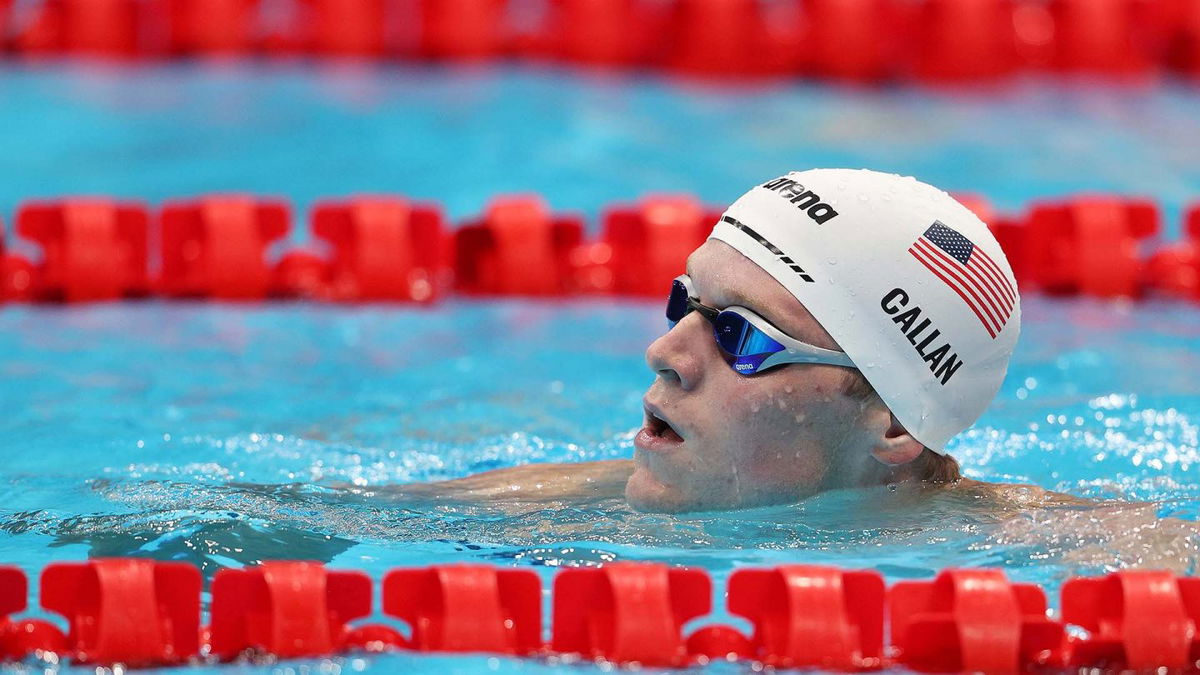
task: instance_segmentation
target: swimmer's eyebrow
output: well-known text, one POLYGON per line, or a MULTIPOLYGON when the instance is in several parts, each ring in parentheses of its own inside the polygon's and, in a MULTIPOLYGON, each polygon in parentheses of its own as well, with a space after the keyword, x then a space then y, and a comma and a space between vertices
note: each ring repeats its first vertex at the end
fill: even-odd
MULTIPOLYGON (((734 289, 725 289, 722 294, 722 298, 728 301, 718 309, 735 305, 743 307, 759 314, 770 320, 765 313, 756 308, 752 302, 741 291, 734 289)), ((689 277, 693 277, 693 271, 691 263, 689 258, 685 268, 685 272, 689 277)))
MULTIPOLYGON (((735 289, 726 289, 723 298, 730 301, 725 305, 717 308, 720 309, 732 305, 738 305, 755 312, 764 318, 773 325, 783 330, 787 333, 787 329, 779 321, 777 317, 756 307, 743 293, 735 289)), ((686 261, 685 272, 689 277, 693 277, 693 270, 690 258, 686 261)), ((826 348, 841 350, 836 343, 826 348)), ((814 344, 820 345, 822 341, 818 339, 814 344)))

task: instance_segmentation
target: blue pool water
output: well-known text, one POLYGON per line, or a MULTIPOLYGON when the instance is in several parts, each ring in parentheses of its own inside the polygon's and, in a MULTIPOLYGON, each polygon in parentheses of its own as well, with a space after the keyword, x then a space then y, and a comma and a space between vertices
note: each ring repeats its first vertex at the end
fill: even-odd
POLYGON ((947 190, 982 192, 1004 209, 1018 209, 1031 199, 1092 189, 1153 197, 1168 210, 1168 232, 1177 232, 1179 208, 1200 193, 1200 89, 1171 82, 1141 87, 1066 81, 1020 81, 993 88, 959 90, 871 89, 782 82, 722 86, 559 70, 266 65, 234 67, 192 65, 121 67, 60 63, 34 66, 3 65, 0 75, 0 213, 10 216, 20 199, 92 192, 151 200, 229 190, 286 196, 303 209, 320 197, 368 191, 394 192, 442 202, 455 219, 475 214, 495 194, 523 190, 543 194, 557 207, 597 214, 603 205, 655 191, 685 191, 724 205, 757 181, 792 169, 819 166, 868 167, 914 175, 947 190))
MULTIPOLYGON (((1180 304, 1026 299, 1022 339, 1005 385, 984 418, 949 447, 972 478, 1030 484, 1123 505, 994 509, 969 496, 937 498, 931 507, 885 489, 827 494, 797 505, 721 514, 635 514, 621 503, 464 505, 366 498, 343 486, 375 487, 449 478, 520 463, 629 457, 649 374, 640 354, 664 327, 659 304, 607 300, 450 302, 437 307, 133 303, 67 307, 0 306, 0 559, 35 573, 49 562, 122 554, 196 562, 206 570, 275 558, 314 559, 380 576, 391 567, 467 561, 534 568, 548 589, 555 568, 614 560, 652 560, 703 567, 720 587, 737 566, 811 562, 880 570, 890 579, 923 578, 946 566, 1001 565, 1015 579, 1043 584, 1053 600, 1066 577, 1140 564, 1200 574, 1200 538, 1186 527, 1200 518, 1200 308, 1180 304)), ((721 203, 762 177, 809 165, 861 165, 910 172, 951 189, 983 191, 1002 206, 1085 188, 1152 195, 1174 213, 1200 193, 1200 93, 1170 86, 1144 91, 1026 83, 965 95, 776 85, 723 89, 529 71, 314 70, 277 66, 216 70, 180 66, 102 72, 77 66, 32 70, 9 65, 0 72, 0 210, 8 220, 21 198, 85 192, 158 199, 228 189, 284 195, 302 207, 322 196, 382 190, 439 200, 456 216, 469 215, 499 191, 535 190, 560 207, 596 214, 603 204, 655 190, 684 190, 721 203)), ((351 671, 370 666, 431 672, 553 670, 556 665, 471 657, 388 656, 290 664, 351 671)))

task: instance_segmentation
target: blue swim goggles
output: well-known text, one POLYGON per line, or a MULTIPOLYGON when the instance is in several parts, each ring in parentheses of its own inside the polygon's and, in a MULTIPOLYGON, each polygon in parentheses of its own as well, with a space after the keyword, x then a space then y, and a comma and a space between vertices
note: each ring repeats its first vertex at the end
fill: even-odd
POLYGON ((856 368, 849 356, 843 352, 816 347, 787 336, 761 316, 744 307, 734 306, 719 309, 701 304, 695 294, 689 276, 682 275, 674 279, 666 310, 666 316, 672 328, 690 312, 697 311, 712 324, 715 340, 733 369, 741 375, 750 375, 777 366, 792 363, 820 364, 856 368))

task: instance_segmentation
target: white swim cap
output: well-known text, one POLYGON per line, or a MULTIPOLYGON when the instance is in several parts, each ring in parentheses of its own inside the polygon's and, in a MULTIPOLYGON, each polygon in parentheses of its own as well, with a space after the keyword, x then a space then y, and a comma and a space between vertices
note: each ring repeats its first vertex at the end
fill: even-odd
POLYGON ((997 241, 978 217, 943 191, 911 178, 865 170, 822 169, 791 173, 754 188, 730 206, 709 237, 726 242, 768 272, 802 302, 853 361, 907 431, 928 448, 942 454, 949 439, 972 424, 986 409, 1001 385, 1020 330, 1020 300, 1012 270, 997 241))

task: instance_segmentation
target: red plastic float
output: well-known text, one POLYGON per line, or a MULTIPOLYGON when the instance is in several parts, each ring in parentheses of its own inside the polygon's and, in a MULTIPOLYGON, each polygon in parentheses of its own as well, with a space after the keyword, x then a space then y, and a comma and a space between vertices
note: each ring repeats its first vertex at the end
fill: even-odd
POLYGON ((28 302, 38 300, 34 284, 36 279, 36 268, 31 262, 19 256, 9 254, 0 256, 0 302, 7 301, 15 301, 28 302))
POLYGON ((926 0, 921 9, 915 49, 916 73, 919 78, 934 82, 991 79, 1012 73, 1018 65, 1017 36, 1014 22, 1015 0, 926 0))
MULTIPOLYGON (((54 202, 31 202, 20 206, 17 216, 17 232, 23 237, 38 243, 43 251, 43 261, 35 270, 25 287, 36 299, 72 302, 120 299, 144 294, 148 289, 146 266, 148 217, 145 205, 133 202, 119 202, 102 198, 72 198, 54 202)), ((10 263, 7 285, 12 291, 22 284, 14 283, 24 266, 17 263, 10 263)))
POLYGON ((257 18, 261 0, 170 0, 167 10, 169 30, 169 42, 168 51, 173 54, 186 55, 230 55, 254 53, 258 48, 260 26, 257 18))
POLYGON ((756 0, 677 0, 670 21, 670 46, 667 64, 675 72, 691 75, 730 77, 735 76, 755 76, 777 71, 786 57, 785 52, 789 43, 786 34, 780 35, 769 28, 762 5, 756 0))
POLYGON ((143 8, 139 0, 55 0, 35 6, 33 15, 14 38, 14 46, 21 52, 27 54, 65 53, 87 56, 125 59, 140 55, 139 34, 143 8))
POLYGON ((1176 243, 1165 245, 1151 255, 1144 265, 1144 283, 1146 287, 1159 294, 1174 298, 1194 300, 1200 302, 1200 204, 1196 204, 1186 213, 1184 226, 1185 240, 1176 243))
POLYGON ((67 617, 70 627, 68 639, 74 662, 101 664, 121 663, 134 666, 178 663, 199 653, 200 590, 201 582, 198 568, 186 563, 173 563, 127 558, 123 559, 99 559, 84 563, 53 564, 45 568, 41 577, 41 603, 44 608, 67 617))
POLYGON ((1050 294, 1081 294, 1102 297, 1132 297, 1140 294, 1139 281, 1140 277, 1139 248, 1142 241, 1158 233, 1160 217, 1157 206, 1149 201, 1096 196, 1079 198, 1066 202, 1041 203, 1033 205, 1022 234, 1027 239, 1023 242, 1024 252, 1029 258, 1027 264, 1037 287, 1050 294))
POLYGON ((67 638, 59 628, 48 621, 35 619, 0 622, 0 660, 9 661, 21 661, 31 657, 38 658, 70 656, 67 638))
POLYGON ((12 21, 13 0, 0 0, 0 50, 4 49, 7 37, 10 33, 12 21))
POLYGON ((1200 4, 1192 0, 1164 0, 1167 5, 1167 26, 1165 56, 1166 65, 1176 71, 1195 77, 1200 77, 1200 4))
POLYGON ((122 58, 131 58, 140 54, 139 33, 144 4, 136 0, 64 0, 63 33, 66 51, 73 54, 94 55, 122 58))
POLYGON ((364 573, 327 571, 320 563, 272 562, 246 569, 218 571, 212 585, 211 628, 199 630, 200 576, 192 565, 135 559, 102 559, 47 567, 41 577, 42 606, 68 618, 69 637, 48 621, 11 619, 26 606, 25 575, 16 568, 0 567, 0 659, 10 661, 50 651, 77 663, 137 666, 172 665, 206 652, 227 660, 248 650, 281 658, 332 656, 356 649, 473 652, 521 656, 555 653, 644 666, 680 666, 720 659, 753 661, 773 667, 806 667, 858 671, 901 665, 928 672, 1017 672, 1036 668, 1191 669, 1200 661, 1200 579, 1176 577, 1167 572, 1127 571, 1101 578, 1069 580, 1062 589, 1062 622, 1047 619, 1045 596, 1034 584, 1010 584, 999 569, 945 570, 931 581, 897 583, 888 592, 889 614, 884 614, 884 584, 879 574, 805 565, 736 570, 727 585, 729 610, 754 624, 753 639, 726 625, 705 625, 683 642, 682 625, 709 612, 711 585, 707 572, 643 563, 611 563, 598 568, 561 570, 555 579, 553 638, 548 651, 541 641, 541 588, 534 571, 467 564, 393 570, 383 582, 384 611, 409 623, 411 641, 384 624, 348 625, 371 612, 372 583, 364 573), (882 644, 885 618, 889 621, 894 649, 885 657, 882 644), (1064 623, 1077 625, 1088 633, 1066 638, 1064 623))
POLYGON ((270 295, 277 298, 302 299, 318 299, 323 300, 333 298, 329 281, 330 273, 329 264, 321 254, 311 249, 295 249, 284 253, 271 272, 270 295))
POLYGON ((601 240, 611 251, 609 266, 611 277, 610 291, 617 294, 656 297, 665 297, 672 279, 684 272, 687 256, 704 242, 720 215, 720 211, 707 210, 696 198, 683 195, 649 196, 636 205, 617 205, 605 211, 601 240))
POLYGON ((11 27, 4 34, 9 46, 17 53, 27 57, 34 57, 63 52, 62 23, 62 7, 47 4, 39 7, 29 16, 23 17, 23 24, 17 24, 18 13, 12 9, 11 27))
MULTIPOLYGON (((598 238, 585 240, 582 216, 553 214, 539 197, 528 195, 496 198, 482 215, 449 234, 437 205, 411 203, 398 196, 375 196, 320 202, 313 213, 314 238, 328 242, 329 250, 310 248, 289 251, 272 267, 266 260, 270 246, 289 232, 289 205, 250 196, 219 196, 165 203, 160 213, 162 266, 157 279, 146 278, 146 210, 140 204, 81 198, 25 204, 18 213, 18 232, 43 245, 45 262, 36 265, 0 245, 0 301, 110 300, 153 293, 173 298, 259 299, 282 296, 347 301, 374 300, 434 301, 443 296, 455 277, 456 290, 465 294, 555 296, 571 294, 611 294, 659 298, 670 279, 684 271, 687 254, 701 244, 719 214, 687 196, 658 196, 606 209, 598 238)), ((1159 207, 1147 200, 1098 195, 1032 204, 1027 215, 1000 215, 980 195, 960 194, 956 197, 985 221, 1004 250, 1022 291, 1105 297, 1139 297, 1148 291, 1175 297, 1196 298, 1200 292, 1200 205, 1186 215, 1192 239, 1148 248, 1160 227, 1159 207)))
POLYGON ((10 615, 24 610, 26 606, 27 586, 27 580, 22 570, 16 567, 8 566, 0 566, 0 621, 6 621, 10 615))
POLYGON ((536 42, 535 53, 544 53, 565 61, 604 66, 630 65, 647 61, 651 41, 663 27, 657 25, 661 20, 640 0, 558 0, 550 4, 544 30, 536 42))
POLYGON ((514 196, 496 199, 490 204, 481 220, 468 222, 455 233, 456 262, 455 266, 457 285, 460 291, 476 294, 559 295, 569 292, 572 279, 571 254, 583 241, 584 222, 581 216, 553 216, 544 201, 536 196, 514 196))
POLYGON ((686 649, 689 655, 702 664, 706 658, 709 662, 722 660, 729 661, 750 660, 756 658, 756 649, 751 640, 732 626, 713 624, 699 628, 687 638, 686 649))
POLYGON ((223 659, 230 659, 247 650, 259 650, 285 658, 326 655, 342 651, 351 635, 348 622, 371 613, 372 583, 368 576, 360 572, 326 570, 320 563, 275 561, 240 570, 220 570, 212 582, 211 627, 211 652, 223 659))
POLYGON ((175 201, 164 204, 160 214, 162 254, 160 289, 165 296, 225 299, 263 299, 272 285, 272 274, 266 259, 267 246, 288 234, 290 219, 289 207, 285 202, 260 200, 249 196, 212 196, 193 201, 175 201))
POLYGON ((11 614, 26 610, 27 580, 23 571, 14 567, 0 566, 0 661, 19 661, 40 651, 47 651, 65 655, 68 651, 66 637, 57 627, 44 620, 12 620, 11 614))
POLYGON ((621 663, 635 662, 650 667, 685 665, 691 661, 681 631, 683 624, 691 619, 708 613, 711 608, 711 581, 704 570, 672 568, 660 564, 612 563, 597 569, 564 569, 554 580, 553 633, 551 647, 555 652, 580 654, 588 658, 598 658, 621 663))
POLYGON ((407 621, 412 631, 409 647, 420 651, 483 652, 512 655, 530 655, 542 649, 541 624, 541 583, 535 572, 528 570, 508 570, 478 565, 447 565, 423 569, 402 569, 389 572, 383 582, 384 612, 407 621))
POLYGON ((1147 288, 1158 294, 1172 298, 1200 301, 1200 247, 1196 243, 1189 242, 1165 247, 1152 254, 1145 264, 1144 271, 1144 283, 1147 288))
POLYGON ((593 65, 666 66, 679 73, 742 77, 795 72, 803 62, 805 72, 822 77, 870 82, 910 74, 928 82, 992 79, 1021 67, 1122 76, 1151 72, 1162 66, 1193 75, 1200 75, 1200 5, 1190 0, 841 0, 812 0, 766 3, 755 0, 677 0, 673 3, 638 0, 555 0, 547 4, 548 19, 535 37, 524 39, 510 25, 510 11, 527 4, 496 0, 197 0, 45 0, 22 7, 10 0, 0 0, 0 32, 21 55, 68 54, 122 59, 151 56, 273 53, 386 59, 399 50, 401 38, 415 38, 416 49, 403 49, 431 59, 483 59, 507 56, 515 50, 593 65), (401 11, 415 10, 412 22, 401 11))
POLYGON ((816 667, 828 669, 853 670, 877 668, 882 666, 885 586, 882 576, 874 572, 843 571, 835 568, 803 565, 789 565, 767 570, 737 570, 730 578, 728 584, 728 605, 730 612, 748 618, 754 625, 755 658, 775 667, 816 667))
POLYGON ((1056 70, 1066 71, 1100 73, 1111 75, 1129 75, 1150 72, 1161 41, 1161 16, 1157 14, 1158 5, 1140 0, 1051 0, 1049 7, 1054 24, 1053 57, 1052 65, 1056 70))
POLYGON ((1063 624, 1047 619, 1045 594, 1034 584, 1011 584, 999 569, 944 570, 932 581, 898 582, 888 592, 892 643, 898 648, 900 662, 917 670, 933 672, 962 672, 1012 673, 1034 666, 1054 666, 1062 664, 1065 635, 1063 624))
POLYGON ((1035 258, 1037 254, 1033 249, 1028 225, 1022 217, 996 215, 985 222, 1004 252, 1018 285, 1019 292, 1024 293, 1036 290, 1038 281, 1035 258))
POLYGON ((805 72, 821 77, 862 82, 875 82, 897 75, 903 60, 902 56, 912 19, 905 6, 892 0, 809 0, 804 3, 805 18, 804 47, 805 72))
POLYGON ((315 205, 312 221, 313 235, 329 242, 334 250, 329 272, 329 294, 333 299, 350 301, 365 300, 405 300, 423 302, 435 300, 444 289, 444 272, 450 261, 450 239, 445 230, 443 213, 437 206, 412 203, 399 197, 357 197, 348 201, 324 202, 315 205))
POLYGON ((1076 640, 1072 650, 1071 665, 1147 671, 1158 669, 1185 670, 1195 668, 1200 660, 1200 579, 1177 578, 1168 572, 1131 570, 1115 573, 1103 578, 1070 579, 1062 587, 1062 612, 1064 621, 1084 628, 1091 634, 1086 638, 1076 640))
POLYGON ((5 252, 5 230, 3 221, 0 219, 0 303, 10 300, 14 300, 20 298, 20 294, 14 289, 10 288, 13 284, 10 278, 10 258, 5 252))
POLYGON ((380 58, 386 55, 386 29, 388 22, 387 2, 383 0, 302 0, 303 12, 303 32, 307 39, 307 52, 320 56, 346 56, 380 58))
POLYGON ((506 27, 506 0, 420 0, 421 16, 420 54, 428 58, 439 58, 475 60, 496 56, 504 52, 508 38, 506 27))
POLYGON ((16 660, 24 657, 28 651, 18 644, 19 634, 15 623, 10 619, 10 615, 26 610, 27 580, 22 570, 16 567, 0 566, 0 660, 16 660))

